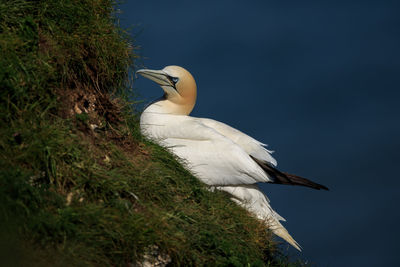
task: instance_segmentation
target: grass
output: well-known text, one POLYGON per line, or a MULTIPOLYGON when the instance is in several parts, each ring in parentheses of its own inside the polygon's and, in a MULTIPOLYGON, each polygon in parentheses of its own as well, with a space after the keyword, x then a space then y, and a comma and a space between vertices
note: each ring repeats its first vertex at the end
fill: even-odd
POLYGON ((224 192, 211 192, 181 166, 177 160, 162 148, 144 139, 140 134, 137 113, 128 101, 132 95, 130 72, 135 59, 133 42, 118 25, 114 15, 115 2, 107 0, 53 0, 33 1, 11 0, 0 4, 0 98, 0 150, 0 255, 5 265, 70 266, 124 266, 139 262, 155 248, 160 255, 168 255, 172 266, 200 265, 259 266, 297 266, 301 263, 291 263, 279 250, 263 224, 233 203, 224 192))

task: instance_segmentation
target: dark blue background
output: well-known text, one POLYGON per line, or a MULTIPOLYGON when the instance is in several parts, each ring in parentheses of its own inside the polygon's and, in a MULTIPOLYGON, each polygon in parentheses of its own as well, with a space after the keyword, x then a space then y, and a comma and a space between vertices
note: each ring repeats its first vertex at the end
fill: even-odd
MULTIPOLYGON (((145 0, 121 4, 121 22, 124 27, 133 27, 132 34, 144 59, 137 67, 160 69, 167 65, 180 65, 188 69, 196 79, 198 87, 198 101, 192 115, 216 119, 237 128, 263 142, 270 144, 281 170, 308 177, 329 187, 331 191, 317 191, 307 188, 272 185, 268 184, 263 186, 275 210, 287 219, 286 227, 305 250, 302 254, 284 245, 294 257, 301 257, 320 266, 393 266, 398 262, 399 214, 399 193, 400 109, 400 11, 396 1, 250 1, 170 1, 145 0)), ((142 100, 146 102, 161 95, 162 91, 157 85, 141 77, 135 84, 142 100)))

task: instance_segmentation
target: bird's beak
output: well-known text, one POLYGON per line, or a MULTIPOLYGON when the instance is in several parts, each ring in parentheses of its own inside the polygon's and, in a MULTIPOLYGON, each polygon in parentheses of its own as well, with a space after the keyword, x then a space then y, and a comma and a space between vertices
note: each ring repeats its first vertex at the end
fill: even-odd
POLYGON ((139 69, 136 73, 137 74, 139 74, 146 78, 147 78, 155 82, 161 86, 169 86, 174 87, 174 85, 170 79, 169 75, 163 71, 161 70, 139 69))

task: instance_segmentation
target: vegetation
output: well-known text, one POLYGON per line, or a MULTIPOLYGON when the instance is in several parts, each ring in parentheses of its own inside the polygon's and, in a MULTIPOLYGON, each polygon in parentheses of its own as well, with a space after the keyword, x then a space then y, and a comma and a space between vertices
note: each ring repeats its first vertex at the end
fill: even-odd
POLYGON ((135 57, 132 42, 119 26, 114 16, 114 2, 107 0, 47 0, 37 1, 9 0, 0 2, 0 95, 1 99, 0 114, 0 255, 3 265, 72 266, 136 265, 153 254, 172 265, 293 266, 278 250, 265 226, 229 200, 229 196, 221 192, 211 192, 180 165, 178 161, 162 148, 146 140, 140 135, 137 114, 128 100, 132 98, 130 73, 135 57))

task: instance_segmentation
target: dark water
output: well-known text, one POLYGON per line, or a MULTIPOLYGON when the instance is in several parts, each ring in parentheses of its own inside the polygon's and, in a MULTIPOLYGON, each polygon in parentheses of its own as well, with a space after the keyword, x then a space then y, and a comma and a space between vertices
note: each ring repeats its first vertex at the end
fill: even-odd
MULTIPOLYGON (((213 118, 229 124, 268 144, 274 150, 280 169, 310 178, 329 187, 332 191, 322 192, 305 188, 270 185, 263 186, 273 206, 288 222, 284 225, 305 250, 302 254, 284 245, 295 258, 299 256, 319 266, 393 266, 398 262, 399 212, 400 116, 400 5, 394 1, 300 1, 200 1, 196 4, 179 1, 148 1, 129 1, 121 7, 122 25, 134 27, 132 32, 141 48, 144 67, 158 69, 168 65, 180 65, 188 69, 197 81, 199 97, 193 116, 213 118)), ((145 101, 161 96, 162 91, 153 83, 141 77, 135 85, 145 101)))

